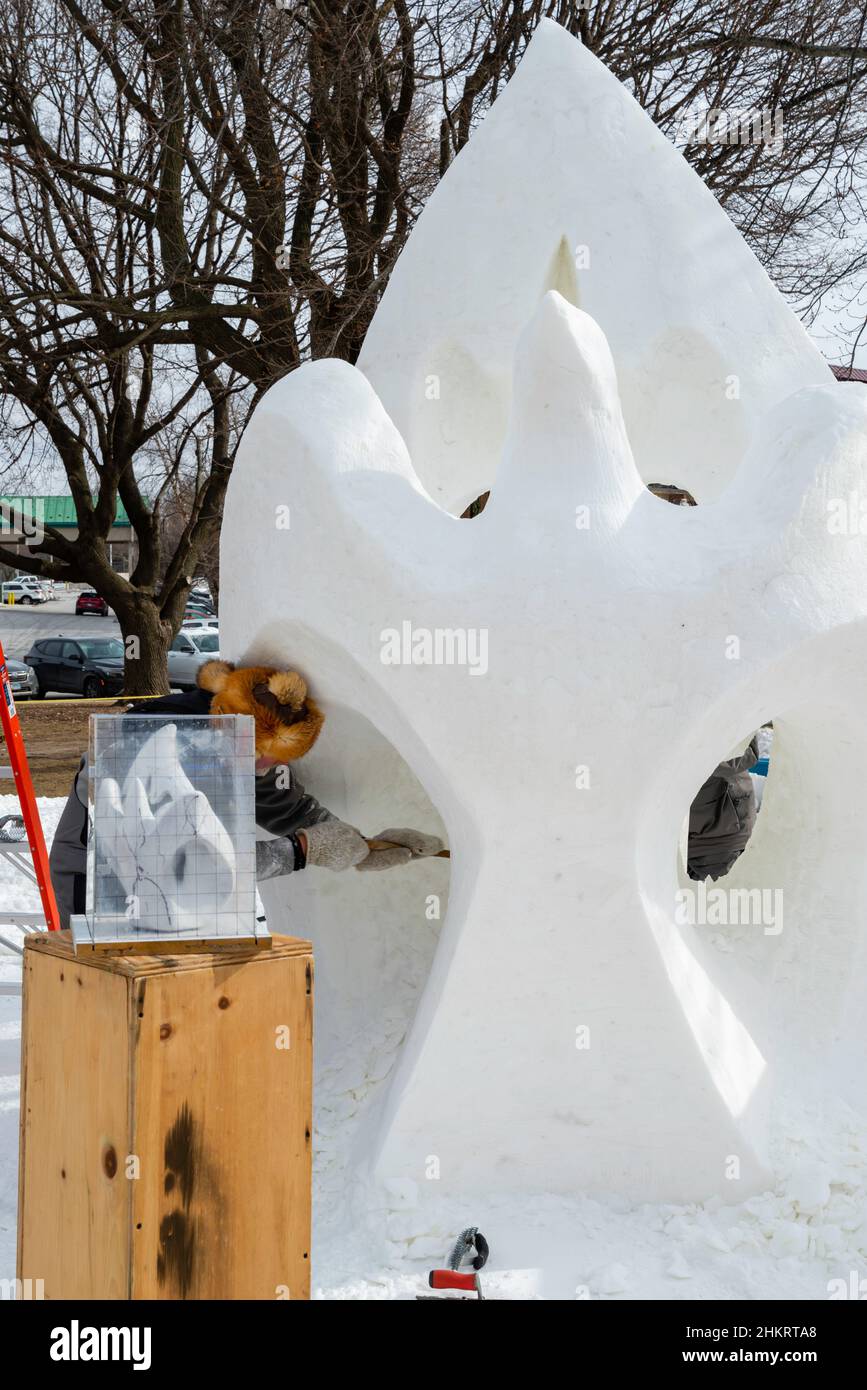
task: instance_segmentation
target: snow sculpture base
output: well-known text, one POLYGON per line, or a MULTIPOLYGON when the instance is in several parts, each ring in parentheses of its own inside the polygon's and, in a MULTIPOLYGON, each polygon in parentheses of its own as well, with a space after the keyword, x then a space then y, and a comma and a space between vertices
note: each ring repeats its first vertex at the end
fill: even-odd
POLYGON ((272 388, 256 410, 231 481, 223 537, 225 647, 236 660, 297 665, 327 712, 322 740, 298 771, 311 791, 369 835, 389 825, 445 826, 452 853, 447 912, 442 865, 415 864, 386 875, 302 875, 264 886, 271 928, 310 930, 319 958, 321 1066, 350 1071, 349 1054, 365 1061, 346 1093, 375 1092, 348 1163, 357 1175, 372 1169, 390 1193, 435 1193, 474 1220, 473 1194, 616 1192, 636 1200, 741 1199, 768 1182, 767 1118, 778 1086, 834 1071, 850 1101, 865 1109, 863 1015, 867 1002, 867 863, 853 814, 867 771, 862 705, 867 682, 867 555, 864 540, 829 528, 828 501, 867 486, 867 394, 836 383, 713 199, 618 84, 564 33, 546 25, 510 87, 423 213, 372 328, 361 371, 335 360, 306 365, 272 388), (748 926, 684 920, 677 840, 690 800, 713 767, 766 720, 775 720, 774 763, 756 836, 730 878, 731 887, 781 895, 783 913, 748 926), (658 285, 689 284, 689 293, 618 296, 635 257, 635 230, 617 214, 627 196, 656 229, 649 243, 658 285), (616 305, 614 358, 600 323, 577 307, 569 250, 592 210, 593 293, 599 306, 616 305), (635 410, 636 360, 650 361, 662 319, 675 412, 635 410), (693 509, 671 507, 645 489, 676 437, 671 476, 711 502, 693 509), (442 255, 466 302, 412 253, 431 223, 452 241, 442 255), (466 163, 527 213, 510 219, 466 185, 466 163), (424 370, 454 384, 470 373, 469 394, 423 399, 424 370), (492 485, 488 508, 471 522, 443 510, 492 485), (394 1046, 392 1070, 366 1039, 383 1015, 394 1046), (713 347, 714 372, 691 371, 697 340, 713 347), (830 765, 827 729, 846 730, 846 754, 830 765), (489 365, 478 331, 487 314, 498 330, 489 365), (541 196, 547 181, 558 193, 542 205, 526 191, 527 167, 541 196), (627 367, 629 430, 617 378, 622 355, 627 367), (291 530, 274 521, 276 504, 290 504, 291 530), (740 397, 725 397, 728 372, 740 373, 740 397), (520 338, 510 316, 516 302, 525 308, 520 338), (435 311, 441 292, 451 307, 447 326, 435 311), (581 180, 590 159, 606 176, 581 180), (476 217, 489 231, 482 255, 476 217))

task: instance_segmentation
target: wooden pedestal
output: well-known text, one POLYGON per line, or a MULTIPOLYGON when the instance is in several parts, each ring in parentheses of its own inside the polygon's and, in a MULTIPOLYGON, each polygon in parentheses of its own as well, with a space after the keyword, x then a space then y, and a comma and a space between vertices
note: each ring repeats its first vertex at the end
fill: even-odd
POLYGON ((308 1299, 310 1267, 312 1083, 312 958, 310 942, 276 936, 271 951, 248 949, 172 957, 75 955, 67 932, 28 937, 24 961, 18 1259, 18 1277, 43 1280, 46 1299, 308 1299))

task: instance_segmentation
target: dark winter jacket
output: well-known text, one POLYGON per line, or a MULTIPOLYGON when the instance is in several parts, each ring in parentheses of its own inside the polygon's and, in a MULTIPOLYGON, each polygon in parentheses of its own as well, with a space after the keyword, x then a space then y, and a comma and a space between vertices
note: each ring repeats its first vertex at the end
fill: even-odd
MULTIPOLYGON (((88 771, 87 760, 83 757, 73 783, 73 787, 57 827, 49 858, 50 872, 62 926, 68 928, 70 914, 85 912, 88 771)), ((332 814, 313 797, 306 792, 289 765, 270 769, 255 780, 255 815, 258 826, 276 836, 291 837, 299 830, 332 818, 332 814)), ((168 696, 148 703, 147 714, 205 714, 209 712, 212 697, 210 693, 198 689, 194 692, 168 696)))
POLYGON ((687 869, 689 877, 697 880, 716 879, 726 874, 743 851, 752 833, 756 818, 756 798, 749 770, 759 759, 757 739, 755 735, 746 751, 737 758, 722 762, 701 787, 690 808, 687 869))

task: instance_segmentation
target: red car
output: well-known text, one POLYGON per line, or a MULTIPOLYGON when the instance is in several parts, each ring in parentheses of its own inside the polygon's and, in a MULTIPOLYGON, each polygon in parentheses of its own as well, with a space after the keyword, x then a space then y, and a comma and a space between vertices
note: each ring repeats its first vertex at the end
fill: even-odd
POLYGON ((94 591, 82 591, 75 602, 75 615, 94 613, 101 616, 109 616, 110 610, 106 600, 94 591))

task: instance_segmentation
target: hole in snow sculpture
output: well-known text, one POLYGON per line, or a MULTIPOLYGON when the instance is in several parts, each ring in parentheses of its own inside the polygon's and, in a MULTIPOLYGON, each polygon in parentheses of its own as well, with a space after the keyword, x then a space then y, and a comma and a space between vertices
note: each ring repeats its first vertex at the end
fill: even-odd
POLYGON ((648 483, 648 490, 655 496, 674 505, 684 506, 696 506, 697 502, 688 489, 680 487, 675 483, 648 483))
MULTIPOLYGON (((400 1045, 412 1023, 447 914, 449 895, 449 861, 433 860, 384 873, 344 874, 305 872, 292 876, 291 888, 280 878, 261 883, 260 891, 270 931, 310 937, 316 941, 316 1083, 320 1094, 335 1093, 342 1099, 317 1114, 317 1128, 345 1150, 355 1142, 355 1120, 364 1120, 363 1107, 371 1101, 381 1108, 400 1045)), ((316 746, 295 767, 301 781, 328 809, 348 822, 372 832, 391 824, 395 805, 400 807, 403 823, 422 827, 447 839, 443 822, 427 791, 386 734, 391 725, 387 712, 375 724, 357 711, 352 672, 342 694, 330 701, 324 731, 316 746)), ((263 640, 264 650, 309 650, 309 634, 293 629, 263 640)), ((324 652, 307 658, 317 692, 330 667, 324 652)))
POLYGON ((752 836, 761 804, 769 763, 768 754, 773 730, 761 729, 746 741, 746 745, 728 755, 717 764, 694 795, 682 829, 681 848, 681 866, 689 878, 698 881, 723 879, 747 848, 752 836))
POLYGON ((460 515, 462 519, 472 519, 482 513, 490 497, 490 490, 483 493, 466 507, 460 515))
POLYGON ((298 663, 332 721, 300 770, 307 787, 370 834, 382 817, 365 816, 365 787, 375 787, 388 823, 438 829, 426 797, 440 810, 452 851, 448 913, 427 951, 414 933, 428 897, 442 890, 442 864, 416 863, 389 875, 297 875, 269 886, 269 908, 313 940, 331 982, 317 999, 317 1027, 337 1056, 388 997, 375 978, 395 950, 418 1000, 404 1041, 394 1022, 393 1065, 367 1075, 383 1104, 360 1130, 353 1171, 463 1202, 473 1194, 614 1191, 639 1199, 739 1198, 768 1182, 767 1131, 775 1096, 835 1067, 852 1103, 866 1106, 860 1017, 867 1002, 867 861, 854 815, 867 773, 862 704, 867 681, 867 558, 857 542, 828 533, 826 501, 867 485, 867 405, 833 377, 708 190, 603 66, 555 24, 542 24, 513 79, 433 194, 399 259, 356 368, 335 360, 307 364, 273 387, 256 409, 230 484, 222 545, 224 638, 236 659, 298 663), (738 928, 747 948, 732 951, 716 929, 682 920, 676 846, 685 808, 724 750, 775 717, 775 774, 750 847, 728 875, 783 894, 782 926, 738 928), (485 662, 383 661, 383 633, 485 634, 485 662), (675 477, 699 507, 660 506, 645 483, 675 477), (847 755, 832 771, 823 754, 828 723, 846 731, 847 755), (575 293, 564 298, 563 246, 590 249, 575 265, 575 293), (483 514, 465 528, 459 512, 491 488, 483 514), (292 530, 276 529, 274 506, 291 502, 292 530), (436 1155, 439 1182, 424 1183, 429 1156, 436 1155))

